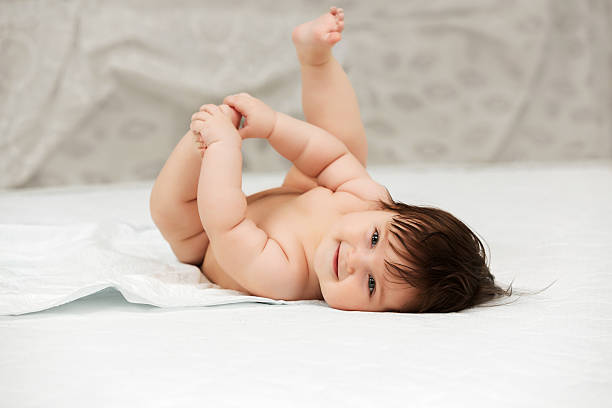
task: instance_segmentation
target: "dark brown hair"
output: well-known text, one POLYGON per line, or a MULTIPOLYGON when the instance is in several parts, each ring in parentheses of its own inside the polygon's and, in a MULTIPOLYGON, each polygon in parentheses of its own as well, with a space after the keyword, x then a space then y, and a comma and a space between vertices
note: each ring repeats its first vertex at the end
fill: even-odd
POLYGON ((457 218, 448 212, 432 207, 413 206, 391 200, 387 202, 381 201, 381 209, 391 211, 395 213, 388 227, 390 247, 402 260, 398 263, 385 260, 386 270, 401 283, 406 283, 417 289, 416 305, 412 302, 400 311, 421 312, 456 312, 504 296, 510 296, 512 292, 512 284, 505 290, 496 285, 494 277, 489 270, 489 265, 485 249, 479 237, 457 218))

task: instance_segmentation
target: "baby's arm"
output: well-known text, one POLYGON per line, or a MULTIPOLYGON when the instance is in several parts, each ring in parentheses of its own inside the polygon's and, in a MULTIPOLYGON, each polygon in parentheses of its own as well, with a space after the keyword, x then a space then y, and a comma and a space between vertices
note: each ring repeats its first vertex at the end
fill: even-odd
POLYGON ((258 137, 267 138, 274 149, 290 161, 304 174, 317 179, 318 184, 335 191, 347 191, 364 199, 377 200, 386 196, 386 190, 371 179, 365 168, 341 141, 323 129, 281 113, 273 111, 262 102, 246 94, 240 94, 227 97, 224 102, 231 106, 246 117, 245 127, 240 130, 243 138, 258 137))
POLYGON ((308 176, 317 179, 318 184, 334 191, 342 191, 346 188, 348 183, 358 180, 371 180, 365 168, 341 141, 323 129, 279 112, 276 119, 274 130, 268 137, 269 142, 276 151, 289 160, 303 173, 308 176))
POLYGON ((307 278, 307 273, 303 276, 292 272, 291 265, 284 251, 279 244, 247 217, 247 199, 241 188, 242 169, 241 136, 226 116, 214 105, 205 105, 202 112, 195 114, 191 129, 201 132, 205 147, 200 173, 197 195, 198 208, 202 223, 209 237, 211 247, 220 266, 243 287, 253 294, 272 298, 299 299, 307 278))

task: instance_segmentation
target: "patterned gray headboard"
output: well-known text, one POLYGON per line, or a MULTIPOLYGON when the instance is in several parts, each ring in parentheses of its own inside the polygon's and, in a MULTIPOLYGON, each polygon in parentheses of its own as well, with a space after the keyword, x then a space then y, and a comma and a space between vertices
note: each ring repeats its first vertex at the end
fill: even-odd
MULTIPOLYGON (((30 186, 154 179, 174 145, 187 129, 190 116, 202 103, 220 103, 225 94, 248 91, 278 110, 301 118, 299 71, 290 37, 293 26, 328 10, 328 1, 144 1, 21 0, 0 2, 0 187, 30 186)), ((346 9, 346 30, 336 52, 357 91, 370 145, 369 163, 481 163, 518 160, 557 161, 612 158, 612 3, 607 0, 518 0, 338 1, 337 5, 346 9)), ((247 141, 244 148, 246 169, 254 170, 287 168, 287 163, 261 141, 247 141)))

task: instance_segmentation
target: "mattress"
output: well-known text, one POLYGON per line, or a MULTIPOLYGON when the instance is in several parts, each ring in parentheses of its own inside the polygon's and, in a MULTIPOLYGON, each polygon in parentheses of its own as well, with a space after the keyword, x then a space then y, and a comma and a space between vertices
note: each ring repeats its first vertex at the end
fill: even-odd
MULTIPOLYGON (((331 309, 322 302, 267 302, 205 285, 199 293, 216 290, 226 302, 158 304, 125 289, 125 282, 106 280, 98 287, 35 308, 0 317, 0 405, 10 407, 57 406, 264 406, 444 406, 509 407, 526 406, 587 407, 610 406, 612 383, 612 301, 612 164, 606 161, 575 164, 453 167, 378 167, 371 170, 373 177, 388 187, 394 198, 408 203, 434 205, 454 213, 488 242, 492 271, 501 287, 510 283, 524 294, 491 304, 450 314, 411 314, 348 312, 331 309)), ((0 193, 0 234, 30 250, 47 238, 35 233, 28 239, 27 228, 74 228, 74 242, 79 243, 79 227, 110 226, 118 231, 147 232, 147 242, 132 241, 128 250, 111 237, 108 248, 124 253, 146 246, 140 261, 162 263, 173 271, 186 267, 174 261, 170 249, 155 229, 147 210, 152 182, 8 191, 0 193)), ((57 297, 61 284, 46 292, 43 283, 32 294, 13 272, 33 259, 22 259, 0 247, 0 303, 32 305, 39 296, 57 297)), ((249 193, 280 184, 282 173, 247 173, 244 178, 244 190, 249 193)), ((117 258, 118 265, 107 264, 97 270, 130 267, 130 258, 117 258)), ((51 261, 40 259, 40 275, 43 282, 51 261)), ((185 287, 203 284, 190 280, 179 282, 185 287)))

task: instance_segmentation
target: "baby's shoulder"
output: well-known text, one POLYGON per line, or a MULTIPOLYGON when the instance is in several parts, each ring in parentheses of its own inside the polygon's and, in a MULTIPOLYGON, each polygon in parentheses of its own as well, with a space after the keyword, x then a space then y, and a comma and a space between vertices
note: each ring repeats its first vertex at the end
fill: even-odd
POLYGON ((355 179, 348 182, 339 187, 334 194, 347 194, 352 196, 370 206, 377 206, 380 201, 389 201, 390 197, 389 190, 369 177, 365 178, 355 179))
POLYGON ((345 215, 349 213, 376 210, 380 207, 379 201, 375 200, 367 200, 354 194, 343 191, 337 191, 333 193, 332 198, 336 212, 340 215, 345 215))

